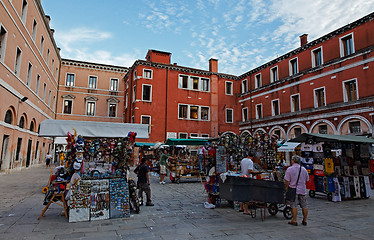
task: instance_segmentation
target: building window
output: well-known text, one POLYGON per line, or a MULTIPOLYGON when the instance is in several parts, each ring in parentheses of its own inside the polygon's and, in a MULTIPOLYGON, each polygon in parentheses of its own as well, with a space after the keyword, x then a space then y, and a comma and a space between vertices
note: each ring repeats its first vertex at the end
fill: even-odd
POLYGON ((152 70, 147 69, 143 69, 143 78, 152 79, 152 70))
POLYGON ((186 119, 188 118, 188 105, 184 105, 180 104, 179 107, 179 118, 186 119))
POLYGON ((312 50, 312 67, 315 67, 320 66, 324 63, 323 62, 322 47, 319 47, 319 48, 312 50))
MULTIPOLYGON (((53 71, 54 67, 54 59, 52 59, 51 70, 52 71, 53 71)), ((52 74, 53 74, 54 73, 52 73, 52 74)))
POLYGON ((47 56, 46 61, 48 67, 49 65, 50 51, 48 47, 47 52, 47 56))
POLYGON ((225 91, 226 95, 233 95, 233 83, 231 82, 226 81, 225 84, 225 91))
POLYGON ((295 129, 294 127, 294 131, 295 137, 299 137, 302 133, 302 129, 300 127, 296 127, 295 129))
POLYGON ((55 111, 55 107, 56 103, 55 104, 56 96, 53 96, 52 107, 53 111, 55 111))
POLYGON ((350 34, 345 36, 341 38, 340 39, 340 53, 341 57, 344 57, 354 53, 355 52, 354 47, 353 35, 352 33, 350 34))
POLYGON ((143 84, 142 87, 143 88, 142 91, 142 100, 145 101, 151 102, 152 100, 152 85, 147 85, 143 84))
POLYGON ((199 78, 197 77, 191 77, 192 81, 192 89, 195 90, 199 90, 199 78))
POLYGON ((190 106, 190 112, 189 110, 190 119, 198 119, 198 111, 199 107, 197 106, 190 106))
POLYGON ((31 121, 29 130, 32 132, 34 131, 35 126, 34 121, 31 121))
POLYGON ((151 116, 142 115, 141 118, 141 124, 144 124, 148 125, 148 133, 151 133, 151 116))
POLYGON ((90 116, 94 116, 95 114, 95 102, 87 102, 87 106, 86 115, 90 116))
POLYGON ((233 109, 226 108, 225 110, 226 114, 225 115, 226 117, 225 122, 228 123, 233 123, 233 109))
POLYGON ((36 94, 39 94, 40 80, 40 76, 38 73, 36 81, 36 94))
POLYGON ((256 88, 260 88, 262 86, 261 75, 262 74, 259 74, 255 75, 255 86, 256 88))
POLYGON ((349 122, 349 129, 350 133, 354 133, 353 134, 357 133, 361 133, 361 126, 360 121, 353 121, 349 122))
POLYGON ((51 100, 51 90, 49 90, 48 101, 48 105, 50 108, 51 100))
POLYGON ((209 120, 209 108, 207 107, 201 107, 200 109, 201 117, 200 115, 201 120, 209 120))
POLYGON ((187 139, 188 137, 188 133, 179 133, 179 139, 187 139))
POLYGON ((327 125, 323 124, 325 125, 319 125, 318 128, 318 133, 321 134, 328 134, 328 129, 327 125))
POLYGON ((179 88, 189 89, 188 88, 188 76, 182 75, 180 75, 179 78, 179 88))
POLYGON ((297 95, 292 95, 291 98, 291 112, 295 112, 300 111, 300 105, 299 94, 295 94, 297 95))
POLYGON ((192 138, 196 138, 200 136, 196 133, 191 133, 190 136, 192 138))
POLYGON ((43 86, 43 96, 42 97, 43 101, 45 101, 46 93, 46 83, 44 83, 43 86))
POLYGON ((16 76, 19 76, 20 69, 21 65, 21 61, 22 53, 21 49, 17 47, 16 56, 15 64, 15 68, 14 73, 15 71, 16 76))
POLYGON ((201 137, 205 138, 209 138, 209 134, 201 134, 201 137))
POLYGON ((242 81, 242 93, 244 93, 248 92, 248 82, 246 79, 242 81))
POLYGON ((3 62, 4 60, 6 47, 7 33, 7 32, 3 26, 0 26, 0 62, 3 62))
POLYGON ((4 122, 10 124, 12 124, 13 120, 13 114, 11 110, 7 110, 7 113, 6 111, 4 122))
POLYGON ((256 107, 256 119, 260 119, 263 118, 262 104, 257 104, 256 107))
POLYGON ((44 38, 45 37, 41 36, 41 40, 40 49, 41 55, 43 55, 44 49, 44 38))
POLYGON ((24 116, 21 116, 19 123, 19 125, 17 125, 21 128, 24 128, 25 124, 25 120, 24 116))
POLYGON ((111 78, 110 85, 110 90, 113 91, 118 91, 118 79, 111 78))
POLYGON ((135 70, 133 74, 133 79, 136 80, 137 80, 137 71, 135 70))
POLYGON ((210 86, 209 82, 210 84, 210 79, 205 78, 201 78, 202 86, 202 91, 210 91, 210 86))
POLYGON ((274 67, 270 69, 270 79, 271 83, 277 81, 278 81, 278 67, 274 67))
POLYGON ((117 104, 111 103, 109 105, 109 117, 116 117, 117 104))
POLYGON ((279 102, 279 100, 272 100, 272 116, 275 116, 280 115, 279 102))
POLYGON ((326 105, 325 98, 325 89, 323 88, 318 88, 320 89, 315 89, 314 92, 314 102, 315 108, 321 107, 326 105))
POLYGON ((17 142, 16 155, 15 159, 16 161, 20 160, 20 153, 22 142, 22 138, 18 138, 17 142))
POLYGON ((31 82, 32 73, 32 69, 33 67, 31 63, 29 61, 28 68, 27 77, 26 81, 26 85, 27 85, 29 86, 31 82))
POLYGON ((66 79, 66 86, 74 86, 75 76, 74 74, 68 73, 67 72, 66 79))
POLYGON ((97 85, 97 77, 95 76, 89 76, 89 83, 88 88, 96 89, 97 85))
POLYGON ((293 58, 295 59, 291 59, 289 62, 289 70, 290 76, 294 75, 298 73, 298 58, 293 58))
POLYGON ((248 120, 248 108, 246 107, 247 108, 243 108, 242 111, 242 118, 243 122, 247 122, 248 120))
POLYGON ((131 118, 131 123, 135 123, 135 117, 134 114, 131 118))
POLYGON ((125 108, 129 107, 128 106, 128 93, 126 93, 125 104, 125 108))
POLYGON ((355 80, 351 80, 343 82, 343 90, 344 102, 353 101, 358 100, 357 83, 357 81, 355 80))
POLYGON ((37 30, 37 23, 35 19, 33 20, 32 35, 32 39, 35 41, 37 30))
POLYGON ((133 86, 133 90, 132 101, 135 102, 136 100, 136 86, 137 85, 133 86))
POLYGON ((26 22, 27 14, 27 6, 28 4, 26 0, 23 0, 22 8, 21 13, 21 18, 24 23, 26 22))

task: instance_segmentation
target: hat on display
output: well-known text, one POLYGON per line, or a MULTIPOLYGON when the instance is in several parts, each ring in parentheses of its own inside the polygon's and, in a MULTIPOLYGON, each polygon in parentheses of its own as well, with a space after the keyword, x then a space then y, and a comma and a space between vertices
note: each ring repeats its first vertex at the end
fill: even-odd
POLYGON ((74 162, 73 166, 74 170, 80 170, 81 168, 81 163, 77 162, 74 162))

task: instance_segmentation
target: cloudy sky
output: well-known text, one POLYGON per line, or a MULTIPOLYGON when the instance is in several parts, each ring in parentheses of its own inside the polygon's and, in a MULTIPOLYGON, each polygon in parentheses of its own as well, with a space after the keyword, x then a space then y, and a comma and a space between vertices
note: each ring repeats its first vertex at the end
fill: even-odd
POLYGON ((239 75, 290 51, 298 47, 300 43, 299 38, 301 34, 307 33, 309 42, 313 40, 356 20, 374 11, 374 1, 364 0, 136 0, 66 0, 62 1, 52 0, 43 0, 42 4, 46 14, 51 16, 51 27, 55 29, 55 37, 57 44, 61 49, 61 56, 65 58, 130 67, 136 59, 144 59, 148 49, 155 49, 172 53, 172 62, 182 66, 203 69, 208 69, 208 59, 213 58, 219 59, 219 72, 239 75))

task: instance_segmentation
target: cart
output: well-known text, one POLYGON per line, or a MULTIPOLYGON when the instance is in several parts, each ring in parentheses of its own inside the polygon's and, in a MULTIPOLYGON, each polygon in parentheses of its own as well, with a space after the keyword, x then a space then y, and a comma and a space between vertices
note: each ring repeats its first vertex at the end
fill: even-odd
POLYGON ((219 179, 219 184, 220 198, 230 201, 250 202, 250 207, 255 210, 252 217, 256 217, 256 210, 259 209, 260 211, 262 220, 264 220, 266 216, 266 208, 270 215, 276 215, 280 210, 286 219, 292 219, 291 207, 285 204, 284 193, 284 182, 271 181, 267 180, 263 180, 247 178, 236 176, 227 176, 225 180, 219 179))

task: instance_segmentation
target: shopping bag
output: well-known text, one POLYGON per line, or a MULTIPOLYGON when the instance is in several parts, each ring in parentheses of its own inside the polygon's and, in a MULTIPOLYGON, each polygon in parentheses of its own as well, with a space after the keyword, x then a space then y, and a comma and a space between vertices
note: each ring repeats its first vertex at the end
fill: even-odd
POLYGON ((288 187, 288 189, 286 193, 285 199, 288 201, 294 202, 296 199, 296 188, 294 188, 288 187))

